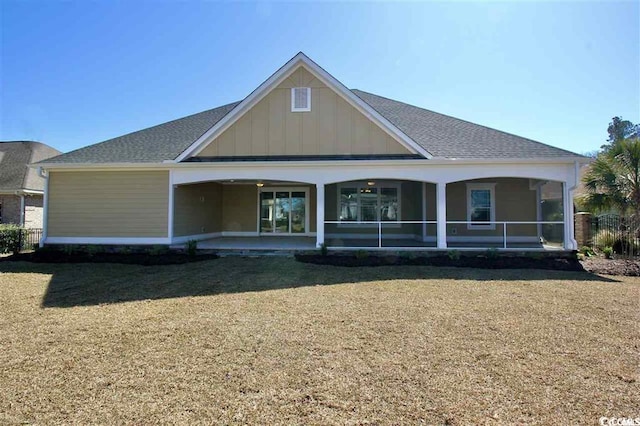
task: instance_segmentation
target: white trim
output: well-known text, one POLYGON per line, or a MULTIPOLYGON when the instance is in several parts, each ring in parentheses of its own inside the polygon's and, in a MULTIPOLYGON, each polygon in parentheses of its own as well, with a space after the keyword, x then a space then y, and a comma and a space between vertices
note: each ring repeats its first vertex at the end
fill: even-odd
POLYGON ((171 244, 170 238, 164 237, 149 237, 145 238, 135 237, 47 237, 44 241, 45 244, 85 244, 108 245, 148 245, 157 244, 166 245, 171 244))
POLYGON ((48 215, 49 193, 49 180, 50 174, 46 173, 44 185, 43 204, 42 232, 42 235, 39 243, 39 247, 43 247, 45 242, 47 238, 48 230, 48 215))
POLYGON ((318 183, 320 184, 316 184, 316 247, 319 248, 325 243, 325 190, 326 188, 324 184, 318 183))
POLYGON ((429 160, 433 156, 410 138, 397 127, 390 122, 304 54, 300 52, 272 75, 226 115, 179 155, 173 162, 177 163, 183 161, 188 157, 196 155, 203 150, 205 146, 214 140, 229 127, 239 119, 262 99, 274 88, 291 75, 298 67, 302 66, 328 87, 332 89, 346 101, 406 148, 413 153, 419 153, 429 160))
POLYGON ((496 199, 495 192, 496 183, 466 183, 466 190, 467 222, 467 230, 495 230, 495 208, 495 203, 496 199), (472 206, 471 205, 471 192, 475 190, 488 190, 490 193, 490 221, 492 223, 485 225, 480 225, 471 223, 472 206))
POLYGON ((197 241, 218 238, 222 236, 222 232, 213 232, 215 233, 200 234, 183 236, 175 237, 172 240, 171 244, 178 244, 185 243, 191 240, 195 240, 197 241))
POLYGON ((168 213, 167 234, 170 241, 172 241, 174 232, 173 233, 174 217, 174 194, 173 175, 173 171, 169 169, 168 204, 168 213))
POLYGON ((26 195, 22 194, 20 196, 20 226, 23 227, 24 227, 25 223, 25 196, 26 195))
POLYGON ((422 240, 424 241, 427 236, 427 199, 426 201, 427 195, 426 182, 422 182, 421 189, 422 189, 421 193, 422 197, 421 196, 422 219, 425 223, 422 224, 422 240))
MULTIPOLYGON (((575 164, 588 164, 593 160, 581 161, 573 157, 539 158, 540 157, 507 159, 499 158, 475 158, 457 159, 435 158, 430 159, 354 160, 316 160, 294 161, 265 161, 223 162, 211 163, 218 168, 243 166, 276 167, 325 166, 335 166, 338 162, 341 166, 362 165, 381 165, 404 166, 426 165, 430 166, 441 165, 459 166, 484 164, 489 165, 502 164, 523 165, 564 165, 571 164, 573 176, 575 164)), ((135 169, 145 170, 152 169, 162 170, 171 169, 178 169, 201 168, 205 163, 177 163, 172 160, 164 160, 163 162, 143 163, 43 163, 42 167, 48 169, 54 169, 62 171, 85 171, 89 169, 94 171, 118 169, 130 170, 135 169)), ((547 179, 546 176, 525 176, 529 178, 547 179)))
POLYGON ((437 247, 440 249, 447 249, 447 241, 446 237, 447 233, 447 197, 446 188, 447 184, 443 182, 436 183, 436 192, 437 226, 436 236, 437 240, 437 247))
POLYGON ((311 97, 312 91, 310 87, 295 87, 291 88, 291 112, 307 112, 311 111, 311 97), (295 108, 295 92, 298 90, 303 90, 301 89, 305 89, 307 93, 307 107, 301 108, 295 108))
POLYGON ((0 190, 0 195, 43 195, 44 191, 35 190, 21 189, 16 189, 14 190, 0 190))
POLYGON ((222 231, 221 234, 222 237, 256 237, 260 236, 259 232, 255 231, 222 231))
MULTIPOLYGON (((395 253, 401 251, 408 251, 443 252, 450 249, 446 249, 422 246, 396 247, 372 247, 368 246, 358 247, 349 247, 335 246, 333 247, 328 247, 328 250, 337 252, 346 251, 357 251, 361 250, 370 251, 390 252, 395 253)), ((525 247, 519 248, 487 247, 456 247, 452 250, 463 252, 483 252, 489 249, 495 249, 502 252, 562 252, 566 250, 564 249, 552 247, 529 248, 525 247)))
MULTIPOLYGON (((499 243, 504 243, 504 236, 447 236, 448 242, 476 242, 499 243)), ((507 242, 516 243, 535 243, 539 242, 539 238, 536 236, 507 236, 507 242)))
MULTIPOLYGON (((325 234, 325 238, 338 239, 378 239, 379 237, 377 230, 375 234, 371 233, 360 234, 356 233, 333 233, 325 234)), ((391 239, 403 239, 415 241, 422 241, 419 234, 390 234, 386 233, 382 235, 383 239, 393 238, 391 239)))

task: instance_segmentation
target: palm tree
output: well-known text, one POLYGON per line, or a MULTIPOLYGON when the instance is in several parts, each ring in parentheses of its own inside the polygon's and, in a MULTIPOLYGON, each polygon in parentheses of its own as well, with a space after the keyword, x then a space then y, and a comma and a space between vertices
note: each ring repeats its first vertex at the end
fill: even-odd
POLYGON ((588 209, 595 212, 615 211, 622 215, 632 214, 640 218, 640 138, 631 138, 619 141, 610 151, 601 153, 591 165, 583 178, 583 182, 586 192, 581 198, 582 204, 588 209))

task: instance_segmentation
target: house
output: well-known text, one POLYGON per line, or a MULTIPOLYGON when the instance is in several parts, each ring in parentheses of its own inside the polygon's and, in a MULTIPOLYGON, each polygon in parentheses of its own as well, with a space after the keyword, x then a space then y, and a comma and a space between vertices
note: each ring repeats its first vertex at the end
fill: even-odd
POLYGON ((29 228, 41 228, 43 220, 43 195, 45 183, 45 179, 39 175, 36 169, 30 168, 28 164, 59 155, 60 151, 42 143, 30 141, 0 141, 0 223, 7 224, 7 223, 20 225, 29 228))
POLYGON ((359 90, 350 90, 304 54, 300 52, 242 100, 73 151, 36 164, 46 175, 44 244, 182 244, 190 240, 200 240, 199 248, 313 248, 326 244, 329 248, 416 249, 480 248, 521 249, 575 249, 572 199, 580 167, 589 159, 568 151, 359 90), (562 194, 556 212, 544 212, 554 220, 544 220, 542 193, 562 194))

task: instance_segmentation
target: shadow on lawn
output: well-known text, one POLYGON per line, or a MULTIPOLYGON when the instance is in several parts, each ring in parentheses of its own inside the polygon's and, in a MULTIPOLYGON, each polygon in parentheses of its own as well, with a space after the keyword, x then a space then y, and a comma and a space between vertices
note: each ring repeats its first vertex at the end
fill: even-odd
POLYGON ((502 269, 498 270, 420 266, 344 267, 324 266, 298 262, 291 258, 273 257, 252 258, 229 257, 216 260, 177 265, 147 267, 135 265, 105 264, 43 264, 20 262, 0 262, 0 271, 19 273, 31 273, 52 275, 41 303, 42 307, 67 307, 117 303, 133 301, 261 291, 321 285, 328 285, 374 281, 427 279, 491 281, 520 281, 525 283, 533 281, 557 280, 617 282, 585 271, 577 272, 540 270, 502 269))

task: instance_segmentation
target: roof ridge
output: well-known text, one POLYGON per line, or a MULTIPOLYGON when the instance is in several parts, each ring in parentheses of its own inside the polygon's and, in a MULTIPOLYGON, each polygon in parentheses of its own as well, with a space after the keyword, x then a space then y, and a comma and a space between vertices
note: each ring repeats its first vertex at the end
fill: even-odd
POLYGON ((358 89, 351 89, 352 92, 359 92, 408 106, 414 108, 429 112, 430 113, 467 123, 507 135, 526 140, 530 142, 560 150, 576 156, 581 156, 581 155, 568 150, 545 143, 512 133, 497 129, 481 124, 442 113, 397 100, 358 89))

